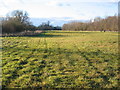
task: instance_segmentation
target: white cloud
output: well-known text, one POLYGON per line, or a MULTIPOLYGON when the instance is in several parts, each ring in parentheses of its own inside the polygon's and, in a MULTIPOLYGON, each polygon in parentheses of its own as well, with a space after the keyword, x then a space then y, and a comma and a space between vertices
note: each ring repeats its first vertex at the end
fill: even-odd
POLYGON ((84 0, 78 0, 81 2, 119 2, 119 0, 86 0, 82 1, 84 0))
POLYGON ((70 6, 70 4, 72 0, 52 0, 48 2, 45 4, 48 6, 70 6))
POLYGON ((5 8, 1 10, 3 11, 0 11, 1 12, 4 14, 4 12, 9 13, 8 12, 10 11, 21 8, 22 6, 22 4, 20 0, 1 0, 2 6, 0 6, 0 8, 5 8), (5 10, 5 11, 4 11, 4 10, 5 10))
MULTIPOLYGON (((91 8, 87 7, 89 6, 85 6, 79 3, 82 2, 116 2, 119 0, 83 0, 85 1, 81 0, 0 0, 0 3, 2 2, 4 5, 0 4, 0 10, 0 15, 4 16, 10 11, 12 11, 18 9, 27 11, 30 17, 41 17, 45 18, 56 17, 60 18, 61 17, 73 17, 69 19, 65 19, 67 20, 76 19, 88 19, 92 17, 93 16, 97 15, 97 14, 94 13, 93 14, 91 9, 93 9, 93 11, 98 8, 89 7, 91 8), (83 13, 84 15, 80 14, 83 13)), ((102 11, 99 11, 98 14, 99 15, 102 15, 100 14, 99 13, 102 11)), ((99 9, 100 10, 105 11, 104 10, 100 9, 99 9)), ((107 7, 102 6, 105 8, 107 7)), ((104 12, 103 13, 104 15, 104 12)))
POLYGON ((74 2, 119 2, 119 0, 48 0, 48 3, 46 4, 51 5, 57 5, 59 3, 68 3, 71 2, 69 3, 74 2))
POLYGON ((119 0, 106 0, 109 2, 119 2, 119 0))
POLYGON ((0 0, 0 17, 2 16, 6 16, 7 13, 14 10, 18 9, 20 10, 24 10, 28 12, 30 18, 34 17, 35 18, 50 18, 48 19, 56 18, 56 21, 52 21, 51 23, 53 24, 60 21, 64 21, 66 22, 72 20, 87 20, 92 19, 97 16, 104 17, 102 16, 114 15, 117 11, 118 7, 117 6, 117 2, 120 0, 0 0), (111 4, 107 4, 107 2, 112 2, 115 4, 109 3, 111 4), (99 3, 96 3, 97 1, 99 3), (116 4, 114 3, 115 1, 116 3, 116 4), (95 3, 93 3, 94 1, 95 3), (83 3, 84 2, 86 3, 83 3))
POLYGON ((58 3, 58 1, 51 1, 47 3, 46 4, 46 5, 51 6, 56 6, 58 3))

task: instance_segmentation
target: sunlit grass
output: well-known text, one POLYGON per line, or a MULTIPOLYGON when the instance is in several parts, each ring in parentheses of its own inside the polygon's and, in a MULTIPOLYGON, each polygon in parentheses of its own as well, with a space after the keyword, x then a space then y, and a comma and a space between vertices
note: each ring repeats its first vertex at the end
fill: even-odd
POLYGON ((2 82, 3 87, 39 87, 60 88, 74 88, 78 87, 81 88, 102 87, 107 88, 118 87, 118 37, 118 33, 116 32, 93 32, 87 31, 83 32, 79 31, 49 31, 36 36, 30 37, 4 37, 2 38, 3 46, 2 64, 3 76, 3 84, 2 82))

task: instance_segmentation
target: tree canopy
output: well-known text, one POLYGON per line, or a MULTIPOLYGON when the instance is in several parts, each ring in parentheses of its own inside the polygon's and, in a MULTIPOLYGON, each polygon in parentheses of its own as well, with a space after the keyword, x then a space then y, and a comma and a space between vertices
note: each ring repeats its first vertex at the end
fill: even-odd
POLYGON ((2 28, 3 34, 5 32, 9 33, 14 32, 19 32, 23 31, 28 27, 26 26, 30 25, 28 14, 26 11, 16 10, 13 11, 7 14, 6 18, 3 19, 2 24, 2 28))
POLYGON ((116 16, 109 16, 103 19, 99 17, 97 17, 93 20, 91 20, 88 22, 78 22, 76 21, 68 23, 63 25, 62 29, 64 30, 68 30, 81 31, 118 31, 118 17, 116 16))
POLYGON ((2 32, 5 33, 10 33, 19 32, 27 30, 32 30, 30 31, 37 30, 61 30, 61 27, 57 26, 55 27, 51 25, 50 26, 50 21, 43 23, 37 27, 32 24, 29 20, 28 13, 25 11, 19 10, 15 10, 7 14, 6 19, 5 17, 2 21, 2 32))

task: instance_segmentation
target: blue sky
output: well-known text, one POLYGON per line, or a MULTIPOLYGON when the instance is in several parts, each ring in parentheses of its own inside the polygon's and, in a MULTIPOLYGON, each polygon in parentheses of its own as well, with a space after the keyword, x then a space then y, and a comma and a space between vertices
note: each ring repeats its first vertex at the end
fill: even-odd
POLYGON ((33 21, 34 25, 35 23, 38 24, 42 22, 42 19, 44 22, 46 18, 47 21, 48 19, 52 21, 50 22, 53 24, 59 25, 61 22, 61 26, 64 22, 68 22, 72 20, 88 20, 92 19, 96 17, 101 17, 103 18, 107 16, 112 16, 116 14, 118 14, 118 1, 120 0, 84 0, 84 3, 83 0, 0 0, 0 17, 4 17, 7 13, 17 9, 27 11, 29 15, 29 17, 33 19, 30 20, 33 21), (57 20, 59 20, 59 24, 58 22, 57 20), (37 21, 38 20, 40 21, 37 21))

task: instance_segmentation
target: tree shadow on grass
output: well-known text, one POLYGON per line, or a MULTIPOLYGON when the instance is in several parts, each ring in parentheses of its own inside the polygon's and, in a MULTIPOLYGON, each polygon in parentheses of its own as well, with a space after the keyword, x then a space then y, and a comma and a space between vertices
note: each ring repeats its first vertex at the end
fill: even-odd
POLYGON ((48 38, 52 37, 50 38, 55 37, 67 37, 67 35, 55 35, 42 33, 37 35, 36 35, 24 36, 27 37, 50 37, 48 38))
POLYGON ((50 38, 55 37, 67 37, 71 34, 95 34, 97 32, 93 32, 79 31, 66 31, 62 32, 56 31, 45 31, 43 32, 31 35, 19 35, 21 36, 17 35, 10 35, 6 36, 8 35, 4 36, 0 36, 1 37, 52 37, 50 38), (69 35, 53 35, 53 33, 65 33, 69 35), (51 35, 51 33, 52 33, 52 34, 51 35))
POLYGON ((37 35, 31 35, 26 37, 68 37, 70 33, 71 34, 79 34, 77 33, 82 34, 92 34, 97 32, 66 32, 68 31, 64 32, 59 32, 53 31, 49 31, 47 32, 43 32, 37 35), (53 32, 54 33, 68 33, 68 35, 53 35, 53 32), (51 32, 52 34, 50 34, 51 32))
POLYGON ((92 34, 97 32, 91 32, 93 31, 89 32, 91 31, 86 32, 88 31, 65 31, 61 32, 57 31, 59 32, 55 31, 51 31, 51 33, 68 33, 68 34, 72 33, 76 33, 87 34, 92 34))

